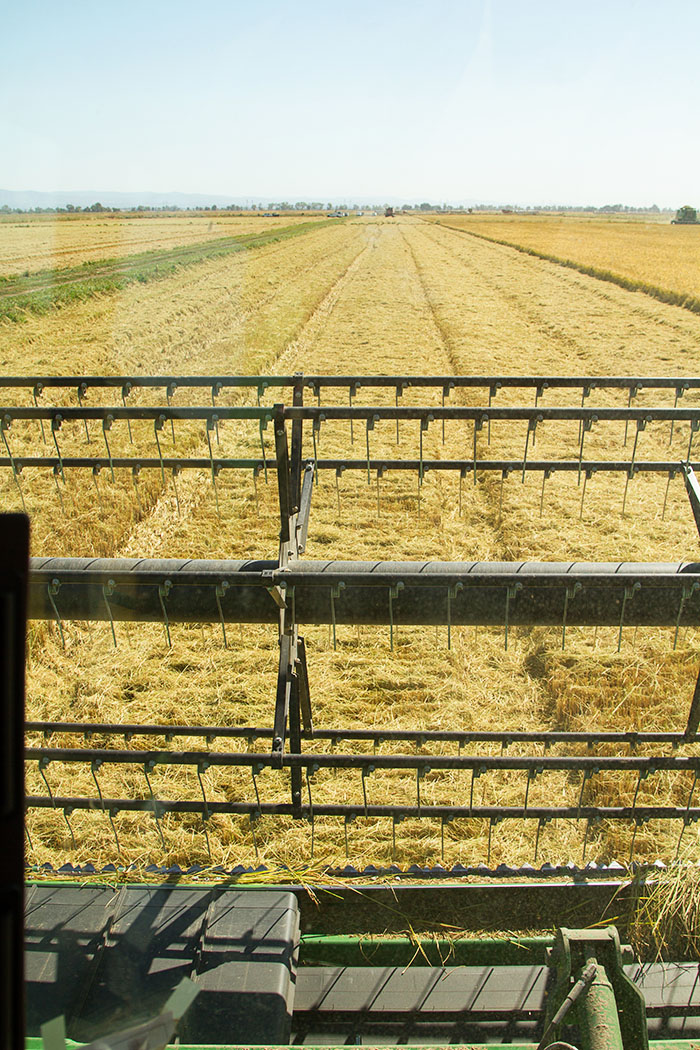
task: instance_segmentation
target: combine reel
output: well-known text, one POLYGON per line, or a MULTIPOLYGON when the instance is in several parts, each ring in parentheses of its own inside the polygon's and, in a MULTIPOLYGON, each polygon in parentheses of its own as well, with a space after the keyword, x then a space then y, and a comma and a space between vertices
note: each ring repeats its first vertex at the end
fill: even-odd
MULTIPOLYGON (((604 1050, 698 1045, 700 978, 697 963, 635 964, 608 921, 628 922, 638 889, 621 878, 634 860, 635 830, 652 820, 677 827, 677 855, 685 829, 698 819, 700 688, 681 702, 682 718, 675 731, 432 730, 321 726, 315 714, 304 629, 325 624, 335 643, 342 629, 356 624, 386 627, 392 648, 399 629, 433 625, 446 629, 448 648, 455 628, 482 625, 502 630, 505 648, 514 627, 559 628, 563 646, 570 626, 613 627, 619 640, 628 627, 651 626, 680 630, 700 625, 700 564, 677 563, 315 561, 304 557, 318 479, 357 471, 376 484, 388 473, 414 473, 417 507, 427 472, 449 472, 459 479, 460 513, 464 488, 487 474, 542 477, 541 512, 548 478, 575 474, 583 503, 588 478, 605 471, 624 477, 623 514, 630 480, 644 472, 684 480, 695 520, 700 524, 700 489, 693 471, 693 441, 700 424, 700 408, 678 405, 700 380, 603 377, 38 377, 4 380, 4 387, 26 387, 34 402, 2 409, 3 459, 24 499, 21 476, 28 470, 50 470, 59 492, 68 471, 173 473, 207 470, 218 505, 217 481, 225 471, 243 471, 277 480, 280 546, 275 560, 215 561, 34 557, 29 563, 28 617, 54 621, 62 636, 70 621, 102 620, 116 633, 123 622, 161 622, 168 645, 177 623, 219 625, 225 646, 229 624, 267 624, 279 641, 279 664, 270 720, 266 725, 157 725, 31 720, 25 758, 39 770, 47 792, 27 796, 26 807, 71 813, 86 809, 114 824, 120 813, 171 814, 224 815, 248 819, 287 817, 313 825, 319 819, 336 819, 343 830, 362 817, 384 820, 391 836, 404 819, 437 822, 442 835, 453 820, 480 820, 488 829, 488 849, 478 866, 397 867, 335 868, 310 897, 302 884, 284 889, 122 885, 115 891, 89 883, 95 868, 66 864, 60 872, 78 881, 71 887, 32 883, 27 895, 30 1033, 63 1011, 71 1038, 88 1040, 159 1014, 181 975, 191 977, 198 993, 178 1029, 189 1045, 475 1043, 604 1050), (491 868, 491 834, 503 820, 535 827, 535 862, 541 835, 552 820, 569 820, 581 828, 581 864, 491 868), (633 828, 630 856, 602 866, 586 861, 589 830, 604 820, 633 828), (688 433, 683 459, 644 458, 642 434, 651 423, 688 433), (198 777, 200 796, 158 798, 151 788, 150 772, 188 766, 198 777), (98 772, 113 764, 145 770, 147 797, 105 795, 98 772), (226 799, 207 797, 200 774, 211 767, 249 770, 249 792, 226 799), (631 802, 596 804, 590 788, 597 775, 627 772, 637 782, 631 802), (563 458, 535 458, 538 427, 578 429, 575 447, 563 458), (424 455, 424 435, 461 426, 468 458, 448 459, 424 455), (222 423, 258 433, 260 454, 234 458, 218 454, 222 423), (51 768, 89 767, 97 794, 58 794, 51 786, 51 768), (505 776, 522 784, 521 804, 479 801, 474 788, 481 778, 505 776), (624 458, 588 458, 591 431, 624 422, 624 458), (523 428, 520 454, 486 459, 480 451, 505 425, 523 428), (375 452, 375 432, 388 424, 411 444, 412 458, 388 458, 375 452), (683 799, 656 805, 644 793, 653 777, 670 773, 686 786, 683 799), (395 935, 430 917, 472 933, 455 939, 395 935), (352 788, 345 802, 328 802, 313 775, 343 769, 352 788), (204 430, 202 454, 165 455, 182 423, 204 430), (342 426, 362 455, 323 458, 322 434, 342 426), (142 427, 151 428, 155 456, 115 454, 142 427), (527 407, 497 404, 498 390, 531 389, 535 403, 527 407), (371 782, 400 773, 392 802, 373 801, 371 782), (176 406, 176 394, 188 387, 208 390, 211 406, 176 406), (626 392, 628 404, 591 406, 592 390, 626 392), (78 402, 45 407, 46 392, 58 388, 77 390, 78 402), (86 404, 98 388, 119 392, 122 402, 105 408, 86 404), (256 405, 223 404, 228 389, 257 391, 256 405), (674 395, 673 405, 637 406, 641 391, 674 395), (65 447, 63 434, 82 426, 87 455, 65 447), (166 404, 133 403, 137 391, 164 388, 166 404), (575 405, 545 404, 545 391, 575 391, 575 405), (401 397, 415 388, 437 403, 409 405, 401 397), (514 930, 512 939, 478 939, 474 931, 514 930), (489 393, 480 405, 449 403, 480 390, 489 393), (81 747, 60 747, 61 735, 85 736, 81 747), (202 739, 195 751, 176 750, 181 737, 202 739), (450 786, 454 773, 468 786, 457 798, 450 786), (45 441, 51 455, 35 455, 33 440, 45 441), (527 936, 556 926, 555 937, 527 936), (165 738, 168 747, 149 747, 151 738, 165 738), (393 877, 391 889, 373 879, 393 877)), ((153 866, 150 874, 188 884, 205 870, 153 866)))

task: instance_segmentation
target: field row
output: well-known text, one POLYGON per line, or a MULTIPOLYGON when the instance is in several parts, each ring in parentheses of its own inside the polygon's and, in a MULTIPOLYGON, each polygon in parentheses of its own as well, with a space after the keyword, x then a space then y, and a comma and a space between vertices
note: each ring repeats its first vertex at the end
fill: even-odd
POLYGON ((611 220, 579 216, 503 215, 485 215, 434 217, 434 221, 446 226, 535 252, 559 261, 589 268, 605 279, 619 279, 629 282, 629 287, 654 293, 669 291, 680 301, 691 305, 694 299, 700 309, 700 226, 676 226, 669 223, 611 220))

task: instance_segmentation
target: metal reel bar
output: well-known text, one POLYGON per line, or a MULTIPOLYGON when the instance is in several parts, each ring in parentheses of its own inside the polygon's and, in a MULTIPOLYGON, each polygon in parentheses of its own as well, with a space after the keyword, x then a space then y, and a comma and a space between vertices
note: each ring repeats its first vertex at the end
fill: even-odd
POLYGON ((266 752, 154 751, 81 748, 29 747, 24 750, 27 761, 76 763, 91 762, 102 764, 137 764, 149 763, 167 766, 197 766, 203 762, 212 767, 266 767, 270 768, 365 769, 370 762, 373 771, 390 770, 419 770, 424 773, 445 770, 476 770, 481 775, 489 771, 535 771, 539 776, 548 772, 587 772, 588 779, 594 773, 609 771, 631 771, 643 774, 642 779, 658 771, 689 772, 700 775, 700 755, 612 756, 568 755, 434 755, 306 753, 287 753, 280 759, 266 752))
POLYGON ((667 626, 700 626, 700 589, 691 586, 700 580, 700 564, 675 563, 567 563, 311 562, 290 560, 287 568, 279 569, 276 562, 42 558, 30 560, 29 618, 163 622, 162 587, 168 584, 167 609, 169 623, 278 623, 282 590, 294 595, 294 624, 439 625, 538 626, 667 626), (109 609, 105 608, 103 587, 111 587, 109 609), (332 595, 342 583, 342 601, 333 601, 332 595), (52 603, 48 591, 60 587, 52 603), (572 601, 570 595, 577 582, 580 586, 572 601))
MULTIPOLYGON (((600 744, 626 745, 633 751, 638 747, 650 744, 666 744, 676 747, 686 742, 685 734, 678 732, 623 731, 619 732, 578 732, 547 730, 537 731, 470 731, 379 729, 322 729, 315 727, 310 735, 315 740, 328 740, 335 744, 342 740, 370 742, 376 746, 384 742, 409 742, 421 747, 433 742, 452 742, 462 746, 480 743, 496 743, 504 749, 515 743, 542 744, 546 748, 556 744, 585 744, 590 747, 600 744)), ((206 739, 229 738, 243 738, 252 743, 256 739, 271 738, 274 731, 271 727, 174 725, 153 725, 133 723, 109 723, 30 721, 24 725, 27 732, 43 734, 47 739, 53 734, 81 734, 89 738, 93 734, 124 737, 127 741, 138 735, 163 737, 167 742, 178 737, 201 737, 206 739)))
MULTIPOLYGON (((535 422, 557 421, 608 422, 612 421, 633 422, 696 422, 700 420, 700 408, 687 408, 656 406, 646 408, 618 407, 540 406, 411 406, 299 406, 273 405, 274 410, 281 413, 285 420, 331 421, 335 420, 398 421, 416 420, 426 424, 434 420, 464 420, 484 423, 497 420, 535 422)), ((170 406, 67 406, 63 407, 9 406, 3 412, 8 423, 17 420, 48 420, 58 427, 62 422, 101 420, 111 417, 113 421, 208 420, 214 429, 218 421, 230 419, 265 421, 269 417, 271 408, 254 406, 170 406)))
MULTIPOLYGON (((284 815, 309 821, 311 816, 372 817, 443 819, 479 818, 498 821, 512 819, 521 821, 527 819, 538 821, 556 819, 583 821, 612 820, 640 821, 659 820, 676 820, 685 823, 700 821, 700 807, 651 806, 622 807, 531 806, 524 815, 522 806, 468 806, 368 804, 366 808, 361 800, 356 804, 326 804, 315 801, 311 810, 306 803, 298 807, 291 803, 244 802, 158 799, 159 813, 194 813, 202 815, 284 815)), ((117 798, 54 797, 29 795, 26 799, 27 808, 102 811, 103 805, 107 811, 153 812, 153 799, 117 798)))
MULTIPOLYGON (((473 471, 486 472, 508 472, 547 473, 548 477, 555 472, 570 473, 629 473, 631 462, 626 460, 501 459, 425 460, 369 459, 319 458, 313 464, 315 472, 332 471, 385 472, 453 471, 465 475, 473 471)), ((41 456, 0 456, 0 468, 14 469, 17 473, 26 468, 75 469, 90 469, 98 474, 102 469, 159 470, 214 470, 218 472, 232 470, 277 470, 276 462, 259 458, 183 457, 125 457, 115 456, 101 457, 41 456)), ((682 471, 678 460, 637 460, 634 464, 634 473, 653 473, 675 475, 682 471)), ((700 469, 700 459, 689 465, 695 470, 700 469)))
POLYGON ((410 388, 481 388, 487 390, 505 388, 534 388, 539 399, 544 389, 588 390, 588 397, 591 390, 617 389, 637 392, 654 389, 675 391, 677 400, 687 390, 700 389, 700 377, 608 376, 551 376, 547 375, 459 376, 420 375, 388 376, 367 375, 361 376, 307 375, 301 373, 293 376, 266 375, 242 376, 198 376, 175 375, 140 376, 7 376, 0 378, 0 389, 36 388, 39 395, 46 389, 81 389, 84 395, 88 389, 127 388, 128 394, 131 390, 161 388, 165 391, 171 387, 210 388, 218 396, 223 389, 307 388, 320 394, 322 388, 351 390, 355 397, 358 386, 377 389, 410 388))

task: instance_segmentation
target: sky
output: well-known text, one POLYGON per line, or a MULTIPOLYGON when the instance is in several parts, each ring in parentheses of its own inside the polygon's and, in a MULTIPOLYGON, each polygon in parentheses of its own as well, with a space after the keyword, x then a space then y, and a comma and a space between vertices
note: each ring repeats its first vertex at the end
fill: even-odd
POLYGON ((0 188, 15 190, 94 190, 210 193, 275 200, 402 199, 442 203, 469 200, 536 205, 545 203, 659 205, 700 204, 700 4, 695 0, 485 0, 356 0, 340 4, 334 0, 198 0, 26 0, 6 8, 2 21, 3 57, 0 67, 0 188))

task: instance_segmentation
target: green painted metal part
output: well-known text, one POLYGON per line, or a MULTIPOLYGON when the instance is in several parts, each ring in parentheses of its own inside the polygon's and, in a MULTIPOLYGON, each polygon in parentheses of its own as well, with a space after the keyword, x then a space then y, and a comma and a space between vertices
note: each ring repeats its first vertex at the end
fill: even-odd
POLYGON ((610 926, 600 930, 570 930, 563 928, 557 930, 550 963, 556 970, 555 986, 548 997, 545 1018, 545 1029, 551 1043, 559 1033, 560 1024, 553 1024, 557 1013, 572 989, 572 981, 581 980, 585 969, 593 965, 595 973, 593 981, 577 1000, 571 1016, 578 1022, 583 1042, 580 1050, 648 1050, 649 1044, 644 996, 623 971, 624 958, 617 928, 610 926))
POLYGON ((577 1012, 579 1027, 581 1031, 582 1045, 587 1050, 624 1050, 619 1016, 613 987, 606 974, 605 967, 599 964, 594 964, 595 975, 578 1006, 577 1012))

